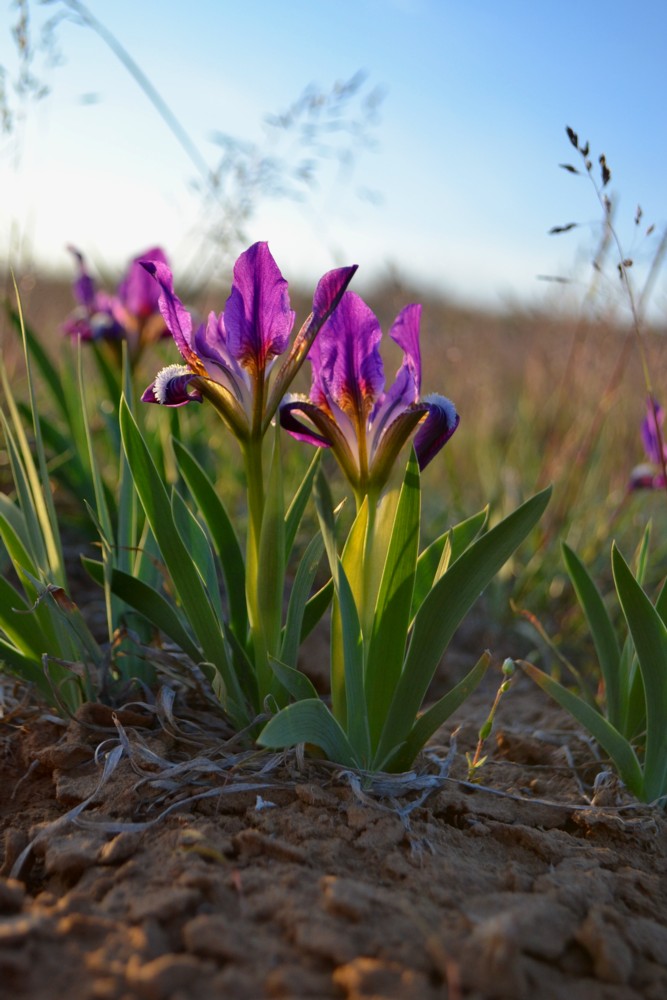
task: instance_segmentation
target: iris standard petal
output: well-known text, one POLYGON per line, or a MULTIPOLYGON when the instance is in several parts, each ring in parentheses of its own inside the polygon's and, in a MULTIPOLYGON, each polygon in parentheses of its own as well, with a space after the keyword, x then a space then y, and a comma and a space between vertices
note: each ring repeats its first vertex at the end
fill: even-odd
POLYGON ((403 363, 397 375, 404 371, 408 373, 414 387, 414 398, 406 401, 406 403, 415 402, 419 396, 421 384, 420 324, 422 308, 420 304, 410 304, 402 309, 389 332, 390 336, 404 352, 403 363))
POLYGON ((283 277, 265 241, 253 245, 238 258, 234 267, 234 277, 231 293, 227 301, 224 314, 227 345, 232 356, 253 376, 264 370, 268 360, 284 352, 287 346, 294 321, 295 314, 290 307, 287 281, 283 277))
POLYGON ((313 305, 312 320, 316 323, 320 324, 326 320, 336 307, 350 282, 359 265, 352 265, 335 269, 325 273, 318 283, 313 298, 313 305))
POLYGON ((295 338, 291 349, 275 378, 266 410, 265 421, 270 421, 284 397, 310 350, 323 325, 338 305, 357 268, 357 264, 328 271, 319 281, 314 294, 312 312, 295 338))
POLYGON ((371 416, 374 445, 378 442, 386 427, 405 409, 418 401, 421 385, 421 362, 419 341, 421 305, 413 304, 404 308, 395 321, 390 331, 390 336, 404 351, 403 361, 390 388, 377 402, 371 416))
POLYGON ((335 311, 324 325, 309 355, 313 363, 313 383, 311 389, 311 399, 317 403, 329 405, 332 400, 356 423, 365 424, 373 405, 384 388, 384 370, 378 346, 381 338, 381 329, 375 314, 356 293, 346 291, 335 311))

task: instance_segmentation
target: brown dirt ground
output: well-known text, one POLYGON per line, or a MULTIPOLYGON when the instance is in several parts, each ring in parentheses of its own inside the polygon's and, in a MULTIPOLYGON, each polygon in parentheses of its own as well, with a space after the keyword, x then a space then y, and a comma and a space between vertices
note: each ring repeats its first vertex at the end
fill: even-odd
POLYGON ((360 787, 338 770, 294 754, 240 761, 235 768, 207 773, 208 755, 131 711, 120 714, 124 736, 144 753, 127 753, 76 820, 61 818, 96 791, 103 769, 103 753, 94 759, 95 746, 107 752, 122 745, 107 712, 87 706, 68 727, 32 707, 6 713, 0 728, 0 820, 3 848, 0 884, 0 996, 36 1000, 181 1000, 291 998, 506 1000, 565 998, 572 1000, 663 1000, 667 995, 667 825, 663 813, 619 799, 614 787, 587 799, 600 764, 576 727, 522 676, 501 706, 480 788, 467 786, 464 750, 472 749, 498 684, 497 670, 440 734, 439 760, 446 756, 453 726, 460 726, 448 776, 437 779, 438 762, 425 757, 418 769, 433 789, 360 787), (198 758, 197 769, 179 778, 157 766, 158 757, 176 763, 198 758), (201 792, 209 795, 143 828, 168 805, 201 792), (37 836, 15 879, 9 876, 23 849, 37 836))

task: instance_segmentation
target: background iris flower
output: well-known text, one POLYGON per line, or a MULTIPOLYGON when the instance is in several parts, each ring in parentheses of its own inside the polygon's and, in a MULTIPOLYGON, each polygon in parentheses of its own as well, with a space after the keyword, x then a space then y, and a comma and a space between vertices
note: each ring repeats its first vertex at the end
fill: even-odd
POLYGON ((73 247, 69 247, 76 259, 79 273, 73 285, 74 296, 78 304, 63 324, 63 332, 86 341, 108 341, 117 345, 124 340, 128 342, 131 363, 135 363, 144 346, 170 334, 158 309, 159 290, 139 262, 148 260, 167 265, 167 258, 161 248, 154 247, 135 257, 131 262, 114 295, 97 288, 95 281, 88 271, 83 253, 73 247))
POLYGON ((650 396, 647 401, 647 413, 641 425, 641 435, 645 452, 650 464, 641 464, 633 469, 630 478, 630 489, 665 489, 667 482, 665 475, 665 461, 667 457, 667 450, 664 443, 664 409, 650 396))
POLYGON ((406 305, 392 325, 389 335, 403 349, 403 361, 390 388, 385 392, 384 368, 379 349, 382 332, 376 316, 358 295, 347 291, 335 312, 323 327, 308 356, 312 366, 312 383, 309 397, 291 396, 280 408, 281 425, 294 437, 321 447, 330 447, 354 490, 358 506, 366 494, 379 495, 401 450, 414 430, 419 427, 414 442, 420 469, 424 468, 451 437, 459 423, 459 417, 451 401, 440 395, 429 395, 421 400, 421 358, 419 340, 421 305, 406 305))

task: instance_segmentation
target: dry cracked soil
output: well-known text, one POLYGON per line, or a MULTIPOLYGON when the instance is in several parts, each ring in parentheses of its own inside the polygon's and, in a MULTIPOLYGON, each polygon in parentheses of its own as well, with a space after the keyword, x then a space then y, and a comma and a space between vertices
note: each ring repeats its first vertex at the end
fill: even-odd
POLYGON ((223 768, 186 737, 195 724, 175 729, 131 709, 119 712, 117 727, 108 710, 86 705, 68 725, 33 705, 17 705, 1 719, 0 997, 36 1000, 261 1000, 265 998, 416 1000, 663 1000, 667 995, 667 824, 662 812, 633 802, 610 782, 591 795, 594 776, 603 768, 583 733, 523 676, 503 701, 478 787, 469 785, 464 751, 473 749, 499 680, 496 670, 439 735, 431 752, 418 762, 417 779, 370 783, 294 753, 277 758, 241 755, 223 768))

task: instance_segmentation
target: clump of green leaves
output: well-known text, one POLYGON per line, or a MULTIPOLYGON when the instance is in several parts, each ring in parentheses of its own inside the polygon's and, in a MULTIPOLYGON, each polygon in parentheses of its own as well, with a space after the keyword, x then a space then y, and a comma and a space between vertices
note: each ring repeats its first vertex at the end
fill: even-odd
POLYGON ((34 685, 51 701, 55 699, 71 711, 84 700, 95 697, 98 682, 106 663, 106 655, 93 636, 76 604, 70 598, 58 520, 52 495, 47 458, 31 365, 29 344, 19 307, 18 318, 22 335, 28 381, 29 401, 26 424, 14 397, 5 366, 0 364, 5 407, 0 412, 0 419, 15 489, 15 499, 0 493, 0 537, 12 567, 16 583, 0 576, 0 664, 34 685))
POLYGON ((649 532, 647 531, 640 549, 637 571, 635 575, 615 544, 612 548, 611 559, 616 593, 629 633, 624 643, 620 641, 602 595, 580 558, 564 544, 563 551, 567 569, 590 628, 598 658, 603 681, 604 699, 598 702, 585 689, 578 695, 532 664, 521 662, 522 669, 582 725, 609 755, 618 773, 628 789, 642 801, 653 802, 667 800, 667 605, 667 585, 663 586, 654 605, 641 586, 646 570, 649 532))
POLYGON ((337 611, 332 624, 331 674, 332 700, 331 710, 299 680, 299 700, 283 709, 266 725, 259 737, 260 745, 276 748, 306 743, 318 746, 329 759, 344 765, 372 771, 402 771, 408 769, 425 743, 478 685, 490 661, 486 652, 463 680, 424 712, 420 712, 438 664, 458 625, 486 586, 534 526, 548 503, 550 489, 530 499, 491 530, 485 530, 486 510, 450 529, 420 553, 419 546, 421 501, 419 467, 413 451, 400 491, 386 493, 372 518, 367 497, 360 507, 340 556, 336 547, 334 517, 325 481, 320 477, 316 491, 316 502, 336 595, 337 611))

